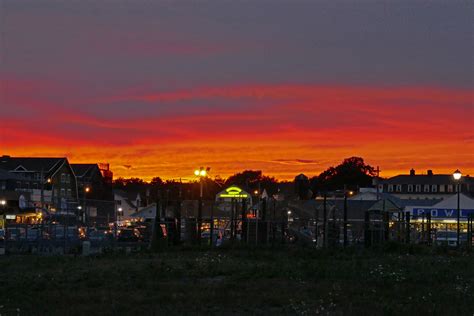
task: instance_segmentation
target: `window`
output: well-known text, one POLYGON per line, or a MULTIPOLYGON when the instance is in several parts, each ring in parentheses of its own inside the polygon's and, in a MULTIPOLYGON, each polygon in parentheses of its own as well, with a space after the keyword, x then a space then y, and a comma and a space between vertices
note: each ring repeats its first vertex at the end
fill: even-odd
POLYGON ((394 190, 394 185, 388 185, 388 192, 393 192, 394 190))
POLYGON ((402 192, 402 185, 397 185, 396 188, 397 193, 398 192, 402 192))
POLYGON ((430 191, 430 186, 428 185, 424 185, 424 191, 425 193, 429 193, 430 191))
POLYGON ((453 191, 453 185, 448 185, 448 190, 446 190, 450 193, 454 192, 453 191))
POLYGON ((416 192, 421 192, 421 185, 416 185, 416 192))
POLYGON ((71 189, 67 189, 67 197, 70 198, 72 197, 72 190, 71 189))
POLYGON ((72 175, 68 174, 66 176, 66 183, 71 183, 71 176, 72 175))
POLYGON ((6 181, 2 181, 1 183, 0 181, 0 189, 2 190, 6 190, 6 181))
POLYGON ((66 176, 63 172, 61 175, 61 183, 65 183, 66 181, 66 176))
POLYGON ((438 189, 437 186, 438 185, 432 185, 431 190, 434 194, 435 193, 439 190, 436 189, 438 189))
POLYGON ((61 188, 60 192, 60 196, 63 197, 67 196, 66 195, 66 192, 64 188, 61 188))
POLYGON ((444 193, 445 191, 445 185, 440 185, 439 188, 439 192, 440 192, 444 193))
POLYGON ((40 173, 35 173, 34 176, 35 181, 36 180, 40 180, 40 173))
POLYGON ((409 184, 411 185, 408 185, 408 192, 411 192, 409 193, 413 192, 413 185, 409 184))

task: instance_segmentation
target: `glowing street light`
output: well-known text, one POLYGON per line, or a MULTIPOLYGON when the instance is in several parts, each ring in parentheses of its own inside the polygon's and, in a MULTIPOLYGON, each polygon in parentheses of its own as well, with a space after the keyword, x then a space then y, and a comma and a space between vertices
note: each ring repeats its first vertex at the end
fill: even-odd
POLYGON ((460 245, 460 193, 461 189, 460 185, 460 181, 462 177, 462 174, 458 169, 453 173, 453 177, 456 182, 457 192, 457 235, 456 244, 458 248, 460 245))
POLYGON ((454 171, 453 176, 453 178, 457 181, 461 179, 462 175, 462 173, 457 169, 458 170, 454 171))
POLYGON ((1 206, 5 206, 7 204, 6 200, 0 200, 0 204, 1 206))
POLYGON ((210 168, 209 167, 205 168, 204 167, 200 167, 200 169, 196 169, 194 172, 195 176, 200 178, 200 194, 198 210, 198 216, 197 223, 198 221, 197 234, 198 241, 200 244, 201 239, 202 221, 202 216, 203 200, 202 202, 203 196, 203 179, 206 178, 210 170, 210 168))

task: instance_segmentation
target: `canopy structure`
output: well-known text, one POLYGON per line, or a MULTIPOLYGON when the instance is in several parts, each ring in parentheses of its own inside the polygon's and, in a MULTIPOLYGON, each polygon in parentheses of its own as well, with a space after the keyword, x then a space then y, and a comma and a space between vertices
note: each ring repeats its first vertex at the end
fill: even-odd
POLYGON ((369 208, 369 211, 374 212, 385 212, 394 213, 403 211, 404 207, 399 201, 395 201, 389 198, 384 198, 384 199, 377 201, 373 206, 369 208))
POLYGON ((216 203, 219 210, 226 212, 231 212, 233 208, 234 210, 238 208, 237 204, 241 204, 243 200, 246 201, 247 208, 252 206, 252 198, 251 194, 245 191, 239 187, 234 185, 220 192, 216 196, 216 203))
POLYGON ((241 201, 244 199, 248 200, 248 202, 251 202, 252 196, 247 192, 236 186, 232 186, 220 192, 216 195, 216 201, 219 202, 231 202, 232 200, 236 200, 241 201))
MULTIPOLYGON (((432 220, 439 220, 448 222, 450 221, 454 221, 457 219, 458 209, 458 198, 456 193, 450 197, 442 201, 431 206, 425 207, 417 205, 413 206, 406 207, 406 210, 411 212, 414 217, 423 217, 430 213, 432 220)), ((469 216, 474 216, 474 199, 470 198, 470 197, 460 193, 459 200, 459 217, 461 221, 466 221, 469 216)))

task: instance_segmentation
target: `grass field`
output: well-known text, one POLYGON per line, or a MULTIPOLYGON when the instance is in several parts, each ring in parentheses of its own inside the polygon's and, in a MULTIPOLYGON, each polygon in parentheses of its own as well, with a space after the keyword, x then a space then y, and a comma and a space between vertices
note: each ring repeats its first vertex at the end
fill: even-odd
POLYGON ((298 248, 286 249, 221 249, 212 251, 191 249, 169 250, 156 254, 141 253, 128 255, 122 254, 106 255, 98 257, 61 257, 11 256, 1 258, 0 315, 78 315, 95 314, 99 315, 138 314, 153 315, 199 314, 350 315, 422 315, 426 314, 461 315, 474 315, 474 256, 470 254, 438 254, 398 249, 389 252, 356 250, 320 251, 298 248))

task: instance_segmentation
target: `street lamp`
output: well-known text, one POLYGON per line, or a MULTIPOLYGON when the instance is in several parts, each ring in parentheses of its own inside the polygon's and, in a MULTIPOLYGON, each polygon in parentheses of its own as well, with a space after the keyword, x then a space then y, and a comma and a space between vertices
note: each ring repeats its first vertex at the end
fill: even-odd
POLYGON ((457 235, 456 244, 458 248, 460 245, 460 193, 461 189, 460 185, 460 181, 462 177, 462 173, 457 169, 453 174, 453 177, 456 182, 457 192, 457 235))
POLYGON ((123 211, 122 207, 119 207, 118 210, 118 216, 119 222, 120 220, 123 215, 122 213, 123 211))
POLYGON ((88 217, 87 211, 87 207, 86 203, 87 197, 87 193, 91 192, 91 188, 89 187, 85 187, 84 190, 84 196, 83 217, 84 224, 88 227, 87 219, 88 221, 87 215, 88 217))
POLYGON ((200 167, 202 168, 194 170, 194 175, 200 179, 200 191, 199 200, 197 224, 198 224, 197 231, 197 235, 198 241, 200 244, 201 237, 202 223, 203 193, 203 182, 204 178, 206 178, 210 170, 209 166, 208 168, 200 167))

